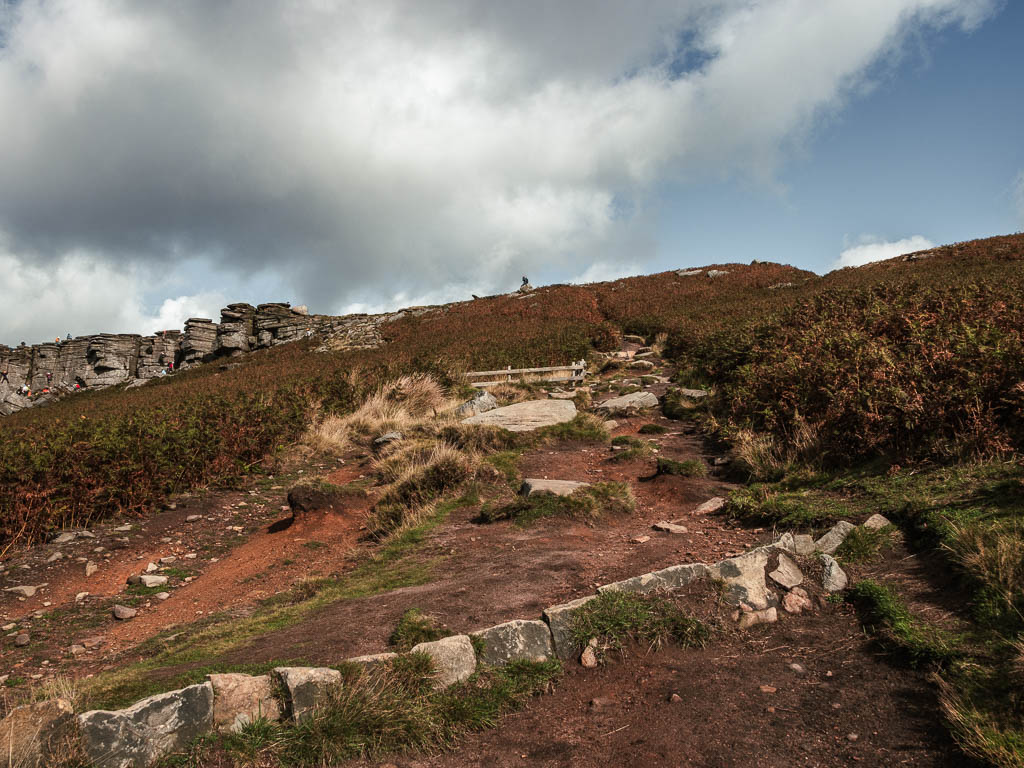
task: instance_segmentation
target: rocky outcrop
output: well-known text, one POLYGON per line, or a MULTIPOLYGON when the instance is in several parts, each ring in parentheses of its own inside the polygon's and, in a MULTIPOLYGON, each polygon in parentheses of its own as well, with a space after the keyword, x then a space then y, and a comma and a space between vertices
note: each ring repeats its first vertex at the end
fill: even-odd
POLYGON ((384 343, 380 326, 406 315, 416 316, 435 311, 429 307, 379 315, 352 315, 346 316, 310 315, 305 307, 292 307, 287 303, 248 304, 235 302, 222 310, 219 324, 208 318, 189 318, 183 331, 169 329, 150 336, 131 334, 100 334, 13 348, 0 345, 0 416, 49 402, 82 389, 102 388, 122 384, 138 385, 173 371, 314 336, 321 343, 318 351, 376 348, 384 343), (22 392, 23 386, 32 394, 26 397, 22 392))
POLYGON ((482 424, 498 426, 513 432, 530 431, 543 427, 571 421, 578 414, 574 402, 557 400, 535 400, 517 403, 485 412, 463 420, 462 424, 482 424))

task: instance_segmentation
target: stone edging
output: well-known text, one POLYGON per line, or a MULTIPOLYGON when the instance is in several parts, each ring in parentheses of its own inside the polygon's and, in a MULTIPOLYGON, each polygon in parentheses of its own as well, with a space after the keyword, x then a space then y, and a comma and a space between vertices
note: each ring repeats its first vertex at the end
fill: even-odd
MULTIPOLYGON (((331 668, 279 667, 267 675, 211 674, 204 683, 149 697, 117 711, 91 710, 71 718, 71 706, 61 699, 16 708, 0 724, 0 768, 7 768, 8 753, 22 758, 22 765, 46 765, 49 745, 66 740, 76 727, 85 753, 94 768, 147 768, 165 755, 186 749, 196 737, 219 731, 235 731, 258 717, 300 723, 308 719, 342 681, 342 673, 331 668), (15 728, 28 717, 34 729, 15 728), (42 715, 48 704, 54 715, 52 720, 42 715)), ((601 586, 596 593, 544 609, 541 620, 517 619, 484 629, 414 646, 412 652, 430 655, 436 672, 435 686, 441 689, 471 677, 478 665, 501 666, 517 660, 570 660, 581 650, 571 640, 571 623, 574 612, 601 594, 616 591, 645 593, 660 589, 674 589, 705 579, 718 579, 725 584, 724 600, 737 608, 734 616, 742 627, 777 621, 778 598, 769 586, 768 578, 783 588, 782 608, 793 614, 810 605, 806 594, 798 585, 804 577, 788 555, 818 555, 824 564, 823 588, 830 592, 846 588, 847 576, 831 556, 855 526, 842 521, 816 541, 809 536, 786 533, 777 541, 712 565, 700 563, 673 566, 601 586), (779 568, 765 576, 773 552, 779 555, 779 568), (478 658, 472 639, 483 640, 483 649, 478 658)), ((383 653, 344 660, 368 668, 398 656, 394 653, 383 653)), ((873 515, 863 526, 877 529, 889 523, 883 516, 873 515)))

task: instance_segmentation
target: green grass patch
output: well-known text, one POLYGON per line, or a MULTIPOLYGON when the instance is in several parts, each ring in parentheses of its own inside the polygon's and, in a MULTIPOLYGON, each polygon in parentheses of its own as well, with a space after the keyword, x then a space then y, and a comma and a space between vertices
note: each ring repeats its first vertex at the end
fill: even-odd
POLYGON ((748 487, 737 489, 729 494, 725 511, 731 518, 750 523, 767 524, 804 530, 827 527, 842 519, 846 519, 858 513, 858 509, 824 492, 815 489, 794 491, 778 490, 776 485, 756 484, 748 487))
POLYGON ((708 628, 701 622, 685 613, 673 602, 665 597, 621 591, 611 591, 603 594, 587 603, 573 614, 570 631, 574 642, 579 649, 585 647, 591 639, 597 638, 599 651, 610 650, 621 651, 627 642, 633 641, 655 648, 670 641, 686 647, 704 645, 710 634, 708 628))
POLYGON ((622 435, 614 438, 611 442, 613 448, 621 448, 621 450, 615 451, 608 460, 617 463, 646 458, 653 455, 653 446, 649 441, 626 435, 622 435))
POLYGON ((303 547, 313 550, 319 549, 323 548, 327 546, 325 543, 315 540, 311 540, 303 543, 303 547))
POLYGON ((895 530, 894 526, 888 525, 878 529, 874 529, 858 526, 849 532, 835 554, 836 558, 842 562, 851 564, 868 563, 878 559, 883 551, 891 547, 895 530))
POLYGON ((707 477, 708 473, 706 464, 702 461, 694 459, 682 461, 678 461, 662 457, 657 458, 657 475, 672 475, 693 478, 702 478, 707 477))
POLYGON ((388 639, 388 644, 400 651, 408 651, 420 643, 434 641, 450 635, 451 633, 435 626, 433 617, 424 614, 417 609, 409 609, 403 613, 388 639))
POLYGON ((493 522, 504 519, 510 519, 521 525, 526 525, 539 519, 551 517, 564 517, 585 522, 592 523, 606 515, 632 513, 635 509, 635 499, 627 483, 605 482, 582 488, 567 496, 560 496, 550 493, 541 493, 518 498, 512 503, 501 508, 484 510, 481 514, 481 522, 493 522))
POLYGON ((638 430, 638 434, 649 434, 658 435, 666 433, 668 431, 664 426, 653 423, 649 423, 641 426, 638 430))
POLYGON ((570 421, 545 427, 536 431, 539 441, 601 443, 609 441, 609 432, 604 426, 602 420, 592 414, 586 413, 580 413, 570 421))
POLYGON ((523 449, 514 449, 510 450, 506 450, 491 454, 485 457, 484 461, 491 466, 504 475, 510 484, 515 485, 519 485, 522 479, 522 477, 519 467, 519 462, 523 453, 523 449))
POLYGON ((914 666, 929 664, 947 664, 960 654, 953 649, 956 639, 953 635, 914 617, 896 592, 888 587, 870 579, 859 582, 849 591, 848 598, 856 608, 863 625, 882 645, 914 666))

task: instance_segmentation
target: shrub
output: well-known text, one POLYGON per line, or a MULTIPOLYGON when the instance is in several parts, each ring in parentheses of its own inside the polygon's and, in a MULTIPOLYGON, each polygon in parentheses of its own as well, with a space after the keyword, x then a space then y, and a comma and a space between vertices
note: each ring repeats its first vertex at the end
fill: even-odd
POLYGON ((638 434, 663 434, 668 431, 666 428, 660 425, 652 423, 648 423, 641 426, 638 430, 638 434))

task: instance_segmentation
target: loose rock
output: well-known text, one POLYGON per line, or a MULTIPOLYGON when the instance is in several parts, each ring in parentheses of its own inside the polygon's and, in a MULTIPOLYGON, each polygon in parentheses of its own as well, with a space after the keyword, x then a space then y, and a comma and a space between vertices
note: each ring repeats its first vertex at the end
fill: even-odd
POLYGON ((789 589, 798 585, 803 582, 803 576, 795 562, 785 555, 780 553, 778 568, 769 573, 769 577, 778 584, 784 588, 789 589))
POLYGON ((115 618, 119 620, 128 620, 134 618, 137 614, 137 610, 133 608, 121 605, 114 605, 112 609, 112 613, 115 618))
POLYGON ((413 653, 425 653, 432 657, 436 673, 435 684, 436 688, 445 688, 470 677, 476 669, 476 657, 470 638, 466 635, 456 635, 431 642, 421 643, 412 648, 413 653))
POLYGON ((839 565, 837 561, 829 555, 822 554, 821 559, 824 566, 824 570, 822 584, 826 592, 835 592, 840 591, 846 588, 848 583, 848 578, 846 574, 839 565))

